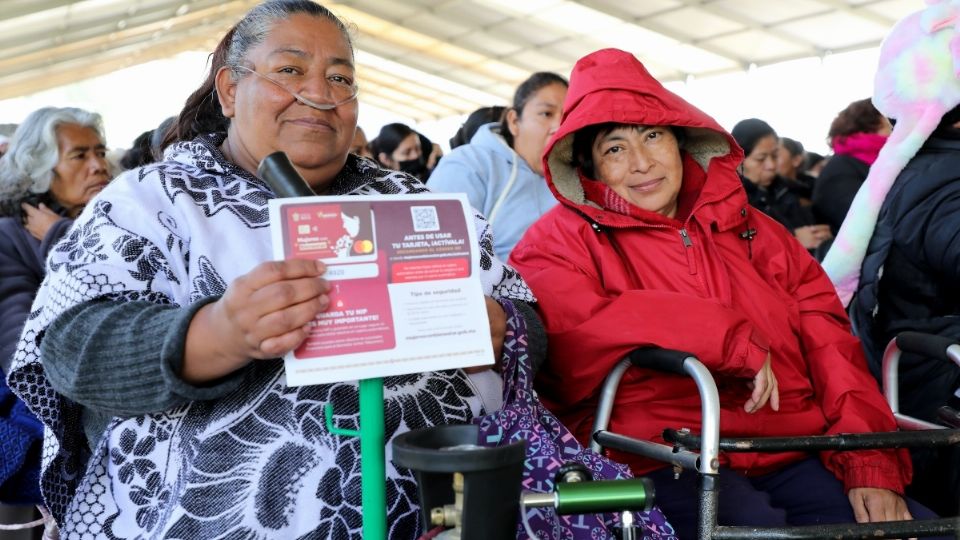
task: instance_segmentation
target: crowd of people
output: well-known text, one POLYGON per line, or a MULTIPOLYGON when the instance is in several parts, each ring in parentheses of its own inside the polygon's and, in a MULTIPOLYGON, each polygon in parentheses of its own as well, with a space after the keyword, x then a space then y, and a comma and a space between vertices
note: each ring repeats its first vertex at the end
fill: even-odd
MULTIPOLYGON (((720 389, 722 434, 732 436, 793 436, 894 431, 897 425, 880 391, 879 360, 886 342, 909 329, 959 339, 960 189, 960 81, 955 77, 956 50, 928 48, 926 38, 959 30, 908 16, 895 29, 898 61, 922 63, 932 75, 912 91, 911 71, 881 62, 875 96, 849 104, 825 131, 834 154, 820 157, 758 118, 746 118, 729 129, 661 85, 631 53, 610 48, 583 56, 569 74, 536 72, 518 85, 510 105, 478 108, 451 137, 449 153, 408 124, 388 123, 370 140, 360 127, 353 43, 348 26, 325 7, 308 0, 268 0, 253 8, 218 42, 206 78, 177 113, 143 135, 113 164, 100 115, 72 107, 47 107, 29 114, 0 145, 0 503, 42 507, 49 537, 359 537, 362 526, 358 443, 326 431, 323 405, 356 412, 356 383, 288 387, 279 358, 304 342, 311 322, 331 305, 324 264, 300 259, 273 261, 266 207, 275 194, 256 172, 263 157, 281 150, 317 195, 464 193, 473 207, 494 367, 524 362, 536 373, 537 398, 586 446, 604 377, 621 359, 648 345, 690 351, 710 369, 720 389), (919 119, 916 106, 936 102, 919 119)), ((719 524, 758 526, 891 521, 959 514, 960 451, 925 449, 723 454, 719 524)), ((480 378, 497 380, 496 398, 512 396, 496 372, 473 368, 387 378, 387 440, 405 430, 484 419, 494 412, 480 378)), ((691 379, 635 368, 618 392, 611 430, 660 443, 664 427, 700 427, 700 402, 691 379)), ((693 538, 699 521, 694 473, 623 452, 608 457, 653 480, 665 521, 643 529, 645 539, 693 538)), ((930 422, 960 407, 960 367, 913 355, 904 359, 903 410, 930 422)), ((423 531, 412 472, 387 464, 389 538, 419 538, 423 531)), ((580 538, 556 527, 542 538, 580 538)))

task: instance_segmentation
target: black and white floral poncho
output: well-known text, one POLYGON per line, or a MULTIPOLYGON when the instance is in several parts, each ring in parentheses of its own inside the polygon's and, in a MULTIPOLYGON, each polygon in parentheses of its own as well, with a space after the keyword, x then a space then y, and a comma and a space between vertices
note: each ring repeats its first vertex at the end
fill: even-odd
MULTIPOLYGON (((332 401, 339 427, 357 428, 357 389, 355 383, 286 387, 281 361, 255 362, 239 390, 221 399, 191 402, 175 409, 133 418, 116 418, 88 455, 81 425, 81 407, 55 392, 45 377, 38 345, 48 324, 67 308, 92 299, 139 300, 186 306, 202 298, 223 293, 230 282, 271 257, 267 203, 273 192, 260 180, 227 161, 218 150, 223 136, 207 136, 171 147, 164 162, 123 174, 86 208, 67 237, 50 255, 47 275, 25 327, 9 377, 10 385, 45 424, 42 482, 46 502, 61 528, 62 538, 355 538, 361 535, 359 440, 328 434, 324 421, 323 406, 332 401)), ((469 422, 482 408, 477 390, 460 370, 388 378, 384 381, 387 439, 400 432, 438 424, 469 422)), ((415 193, 428 191, 419 181, 403 173, 381 170, 372 162, 351 156, 330 191, 350 195, 415 193)), ((389 538, 413 538, 421 532, 413 478, 392 468, 388 450, 387 489, 389 538)), ((481 274, 485 293, 496 298, 532 301, 532 294, 512 269, 495 260, 487 221, 477 214, 476 223, 482 246, 481 274)))

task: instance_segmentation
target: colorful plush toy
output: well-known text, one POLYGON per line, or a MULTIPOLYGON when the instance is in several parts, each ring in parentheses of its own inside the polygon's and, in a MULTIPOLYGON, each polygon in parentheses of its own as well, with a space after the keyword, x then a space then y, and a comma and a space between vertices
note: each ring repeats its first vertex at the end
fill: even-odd
POLYGON ((875 227, 881 206, 898 175, 937 127, 942 117, 960 103, 960 0, 926 0, 927 8, 906 17, 896 24, 881 45, 879 65, 875 78, 873 104, 881 113, 895 121, 894 129, 857 194, 833 245, 822 264, 835 286, 844 306, 848 305, 857 287, 862 262, 875 227))

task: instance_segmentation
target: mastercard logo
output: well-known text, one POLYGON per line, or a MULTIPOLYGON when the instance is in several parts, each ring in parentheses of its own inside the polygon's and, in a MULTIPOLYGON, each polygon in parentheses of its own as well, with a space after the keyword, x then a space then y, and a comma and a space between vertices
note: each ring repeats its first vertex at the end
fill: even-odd
POLYGON ((374 246, 373 242, 370 240, 360 240, 353 245, 353 249, 354 253, 359 254, 368 254, 373 252, 374 246))

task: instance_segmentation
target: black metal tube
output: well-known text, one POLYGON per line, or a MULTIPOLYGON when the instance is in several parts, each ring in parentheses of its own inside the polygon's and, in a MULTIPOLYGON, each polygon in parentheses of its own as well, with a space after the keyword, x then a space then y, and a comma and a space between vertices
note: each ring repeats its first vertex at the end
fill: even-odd
POLYGON ((943 536, 954 535, 960 525, 958 517, 925 520, 880 522, 876 523, 773 527, 738 527, 718 526, 713 532, 712 540, 744 540, 749 539, 776 540, 787 539, 820 540, 824 539, 843 540, 943 536))
POLYGON ((699 468, 699 455, 693 452, 682 450, 675 450, 669 446, 633 438, 623 435, 606 431, 596 431, 593 437, 602 447, 632 453, 695 471, 699 468))
POLYGON ((268 184, 274 192, 277 198, 312 196, 316 195, 306 182, 295 169, 285 153, 279 151, 266 156, 258 166, 258 176, 268 184))
POLYGON ((717 527, 719 494, 718 475, 714 474, 701 474, 699 478, 700 489, 699 490, 699 512, 697 524, 697 530, 698 540, 712 540, 715 536, 715 531, 717 527))
POLYGON ((947 351, 951 346, 957 344, 956 340, 938 335, 909 331, 901 333, 895 338, 897 345, 901 351, 914 353, 939 359, 949 362, 952 361, 947 354, 947 351))
POLYGON ((666 349, 655 346, 650 346, 637 349, 628 354, 628 358, 635 366, 670 373, 681 375, 686 375, 683 365, 687 358, 697 358, 690 353, 671 349, 666 349))
MULTIPOLYGON (((887 448, 932 447, 945 446, 960 443, 960 429, 933 430, 830 435, 799 437, 724 438, 720 438, 720 450, 728 452, 754 452, 852 450, 887 448)), ((665 441, 687 448, 698 448, 700 444, 700 436, 684 433, 668 428, 663 434, 665 441)))

